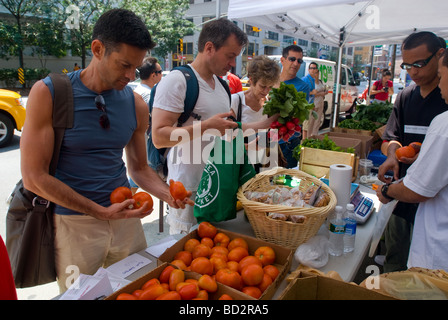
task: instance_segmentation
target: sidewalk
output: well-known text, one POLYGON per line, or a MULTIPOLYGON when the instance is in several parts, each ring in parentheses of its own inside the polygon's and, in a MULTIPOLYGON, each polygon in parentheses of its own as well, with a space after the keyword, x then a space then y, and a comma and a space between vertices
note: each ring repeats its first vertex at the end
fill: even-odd
MULTIPOLYGON (((159 199, 154 197, 154 211, 148 216, 143 219, 142 220, 143 227, 145 234, 148 246, 152 245, 165 237, 169 235, 169 227, 167 223, 164 223, 162 233, 159 232, 159 199)), ((59 295, 59 290, 58 286, 56 282, 52 282, 44 285, 28 288, 21 289, 17 289, 18 300, 50 300, 59 295)), ((165 221, 166 213, 164 209, 164 219, 165 221)))

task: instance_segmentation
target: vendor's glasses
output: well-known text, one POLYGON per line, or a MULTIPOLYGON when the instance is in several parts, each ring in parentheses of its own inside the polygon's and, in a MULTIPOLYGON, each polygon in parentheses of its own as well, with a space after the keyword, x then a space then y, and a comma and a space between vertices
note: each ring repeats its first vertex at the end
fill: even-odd
POLYGON ((154 73, 159 74, 160 74, 164 71, 162 70, 156 70, 158 71, 154 71, 154 73))
POLYGON ((303 62, 303 60, 299 58, 293 57, 289 57, 287 58, 290 62, 294 62, 296 61, 300 64, 304 63, 303 62))
POLYGON ((105 129, 109 129, 110 127, 110 123, 109 119, 107 115, 105 101, 102 95, 98 95, 95 99, 95 104, 98 110, 102 111, 102 113, 99 119, 99 123, 102 128, 105 129))
POLYGON ((407 63, 403 63, 399 66, 404 70, 409 70, 413 67, 418 68, 422 68, 426 66, 435 55, 436 55, 437 51, 436 51, 428 58, 424 60, 417 61, 411 64, 407 63))

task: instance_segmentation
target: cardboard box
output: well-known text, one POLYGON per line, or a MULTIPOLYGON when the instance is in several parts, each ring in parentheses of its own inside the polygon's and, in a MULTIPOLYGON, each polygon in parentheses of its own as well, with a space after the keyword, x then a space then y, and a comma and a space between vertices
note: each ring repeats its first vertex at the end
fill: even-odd
MULTIPOLYGON (((353 148, 355 151, 355 155, 359 157, 361 157, 362 144, 362 140, 358 138, 343 137, 337 136, 332 136, 328 135, 328 138, 332 140, 337 146, 343 148, 344 150, 348 148, 353 148)), ((325 138, 325 134, 320 134, 322 135, 311 136, 310 138, 322 140, 325 138)))
POLYGON ((385 126, 379 128, 374 131, 365 130, 357 129, 350 129, 337 127, 331 128, 331 131, 334 132, 340 133, 344 133, 357 136, 371 136, 373 137, 371 146, 371 150, 381 149, 382 137, 382 132, 384 132, 385 128, 385 126))
POLYGON ((291 281, 279 297, 278 300, 398 300, 390 296, 379 293, 378 292, 361 287, 353 283, 349 283, 319 275, 305 272, 301 272, 299 276, 291 281))
POLYGON ((332 131, 327 133, 329 138, 333 140, 336 137, 346 138, 357 139, 361 141, 360 151, 361 152, 357 155, 362 159, 367 157, 371 150, 374 137, 375 136, 367 135, 357 135, 349 133, 345 133, 341 132, 332 131))
POLYGON ((351 166, 353 169, 352 178, 352 182, 356 181, 358 171, 359 157, 358 157, 351 153, 340 152, 318 149, 303 147, 300 154, 299 169, 318 178, 329 178, 330 168, 331 164, 343 164, 351 166))
MULTIPOLYGON (((260 300, 268 300, 272 298, 281 282, 286 276, 291 266, 294 252, 290 249, 252 237, 218 228, 218 232, 222 232, 228 235, 231 240, 235 238, 243 238, 248 244, 249 250, 249 254, 253 254, 258 247, 263 246, 269 246, 273 248, 276 254, 276 260, 274 264, 279 270, 280 272, 275 280, 264 292, 260 298, 260 300)), ((192 238, 200 239, 196 229, 178 241, 164 252, 159 258, 160 263, 169 262, 173 260, 176 253, 183 250, 186 241, 192 238)))
MULTIPOLYGON (((158 278, 165 267, 169 265, 168 263, 163 263, 151 271, 122 288, 106 298, 105 300, 116 300, 117 296, 121 293, 128 293, 132 294, 135 290, 139 289, 149 280, 153 278, 158 278)), ((218 300, 221 295, 226 293, 230 295, 234 300, 257 300, 252 297, 247 295, 242 292, 229 287, 218 283, 218 290, 213 293, 209 293, 209 300, 218 300)), ((185 279, 199 279, 201 275, 193 272, 184 271, 185 273, 185 279)))

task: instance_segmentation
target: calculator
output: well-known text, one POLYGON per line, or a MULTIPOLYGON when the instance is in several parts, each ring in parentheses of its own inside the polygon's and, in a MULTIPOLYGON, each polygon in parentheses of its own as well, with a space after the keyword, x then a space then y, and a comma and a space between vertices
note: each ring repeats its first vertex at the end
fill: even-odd
POLYGON ((352 194, 350 203, 354 205, 357 223, 362 224, 366 222, 370 216, 373 211, 374 207, 374 203, 373 203, 372 199, 369 198, 365 196, 358 190, 357 190, 352 194))

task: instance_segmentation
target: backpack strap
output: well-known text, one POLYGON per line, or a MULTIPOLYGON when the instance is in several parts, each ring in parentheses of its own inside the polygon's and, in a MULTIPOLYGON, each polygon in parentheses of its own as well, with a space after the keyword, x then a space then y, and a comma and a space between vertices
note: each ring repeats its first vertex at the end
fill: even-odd
POLYGON ((53 113, 53 125, 55 136, 53 156, 50 165, 50 174, 54 176, 59 158, 59 153, 62 143, 66 127, 67 128, 72 128, 73 126, 74 111, 73 98, 73 93, 70 79, 66 74, 50 73, 49 76, 53 84, 54 88, 53 113))

